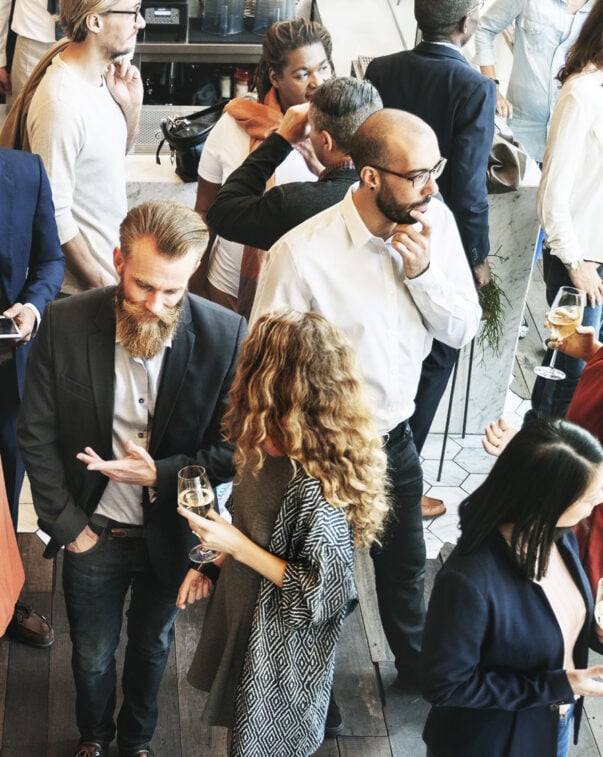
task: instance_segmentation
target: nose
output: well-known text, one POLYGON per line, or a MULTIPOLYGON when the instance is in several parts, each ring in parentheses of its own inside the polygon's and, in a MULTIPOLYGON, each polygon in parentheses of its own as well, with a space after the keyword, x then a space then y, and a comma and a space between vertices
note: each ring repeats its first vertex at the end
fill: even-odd
POLYGON ((149 294, 146 299, 144 304, 146 309, 153 314, 157 315, 164 310, 164 305, 161 294, 157 292, 149 294))
POLYGON ((143 13, 142 9, 141 9, 135 18, 135 24, 138 30, 139 29, 144 29, 146 26, 146 21, 143 15, 143 13))
POLYGON ((430 173, 430 175, 428 180, 422 189, 422 195, 433 195, 437 193, 439 189, 437 182, 430 173))

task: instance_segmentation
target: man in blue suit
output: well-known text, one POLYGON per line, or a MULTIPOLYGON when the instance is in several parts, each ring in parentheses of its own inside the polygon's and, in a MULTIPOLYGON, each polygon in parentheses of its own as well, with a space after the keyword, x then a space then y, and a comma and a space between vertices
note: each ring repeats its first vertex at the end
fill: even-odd
MULTIPOLYGON (((58 238, 50 187, 40 156, 0 148, 0 195, 2 206, 0 217, 0 314, 15 320, 21 333, 19 341, 3 340, 0 344, 0 452, 11 515, 16 530, 19 497, 24 475, 24 468, 17 444, 16 426, 30 341, 46 305, 58 292, 63 279, 64 261, 58 238)), ((29 607, 19 602, 8 630, 11 635, 21 641, 36 646, 48 646, 53 641, 52 630, 48 622, 29 607)))
MULTIPOLYGON (((413 49, 374 59, 367 68, 366 76, 378 90, 386 108, 399 108, 417 115, 429 124, 436 133, 441 153, 449 162, 437 183, 443 198, 454 214, 468 261, 478 288, 488 283, 490 277, 487 259, 489 251, 488 207, 486 181, 488 155, 493 141, 496 100, 496 84, 472 68, 460 50, 474 34, 479 20, 480 0, 415 0, 415 17, 424 40, 413 49)), ((457 350, 434 340, 432 350, 425 360, 416 399, 416 410, 410 421, 417 450, 421 451, 456 359, 457 350)), ((439 499, 427 502, 423 499, 423 517, 433 517, 446 511, 439 499)))

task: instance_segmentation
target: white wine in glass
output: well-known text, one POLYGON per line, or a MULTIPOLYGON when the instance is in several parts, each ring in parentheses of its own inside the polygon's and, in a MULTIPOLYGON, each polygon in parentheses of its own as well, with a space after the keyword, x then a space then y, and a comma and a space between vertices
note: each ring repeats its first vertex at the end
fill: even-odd
MULTIPOLYGON (((178 473, 178 503, 183 507, 201 517, 205 517, 214 504, 214 493, 204 468, 196 465, 183 467, 178 473)), ((199 544, 189 552, 190 560, 197 563, 205 563, 214 561, 221 554, 199 544)))
MULTIPOLYGON (((547 317, 548 325, 551 331, 551 339, 558 341, 570 336, 582 322, 584 309, 586 302, 585 292, 565 285, 559 289, 554 299, 547 317)), ((533 371, 539 376, 547 379, 560 380, 566 378, 566 374, 561 369, 554 367, 557 355, 557 350, 553 350, 549 366, 536 366, 533 371)))

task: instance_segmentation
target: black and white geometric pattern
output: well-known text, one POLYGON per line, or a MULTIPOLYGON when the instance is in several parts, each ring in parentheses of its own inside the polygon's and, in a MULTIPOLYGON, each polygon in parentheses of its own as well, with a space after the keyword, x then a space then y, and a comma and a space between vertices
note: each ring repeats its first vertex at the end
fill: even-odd
POLYGON ((357 596, 354 578, 352 536, 343 512, 327 503, 323 496, 319 482, 309 477, 300 466, 287 489, 283 505, 276 520, 269 551, 288 561, 282 589, 264 578, 260 588, 242 675, 237 692, 232 752, 235 757, 306 757, 316 751, 322 742, 333 674, 336 643, 340 633, 348 602, 357 596))

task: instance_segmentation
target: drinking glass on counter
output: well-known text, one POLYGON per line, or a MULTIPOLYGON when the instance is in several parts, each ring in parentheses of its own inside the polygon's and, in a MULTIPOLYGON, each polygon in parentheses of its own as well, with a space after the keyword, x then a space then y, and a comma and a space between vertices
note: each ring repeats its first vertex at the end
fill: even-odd
MULTIPOLYGON (((551 338, 557 341, 561 340, 575 332, 577 327, 581 324, 586 300, 585 292, 568 286, 563 286, 558 291, 554 299, 547 317, 547 322, 551 332, 551 338)), ((557 350, 553 350, 551 360, 548 366, 536 366, 533 371, 539 376, 547 379, 560 380, 566 378, 566 374, 561 369, 554 367, 557 355, 557 350)))

